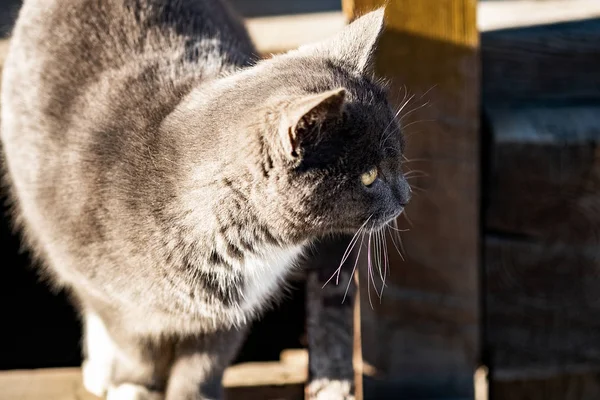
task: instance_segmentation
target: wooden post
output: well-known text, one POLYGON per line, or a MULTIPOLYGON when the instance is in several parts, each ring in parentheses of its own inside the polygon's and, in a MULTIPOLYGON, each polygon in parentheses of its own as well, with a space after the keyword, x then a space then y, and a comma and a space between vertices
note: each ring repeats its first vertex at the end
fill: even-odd
POLYGON ((411 231, 402 234, 405 261, 398 255, 390 256, 391 272, 381 303, 373 301, 373 310, 366 295, 367 279, 363 274, 361 293, 363 360, 377 371, 377 379, 365 378, 365 398, 387 398, 470 399, 474 397, 473 378, 479 355, 479 139, 480 93, 479 40, 476 24, 477 0, 344 0, 342 8, 350 20, 386 3, 386 30, 379 43, 377 57, 377 75, 391 79, 390 98, 398 108, 406 104, 399 116, 408 140, 406 171, 416 171, 410 179, 415 195, 407 210, 412 226, 401 217, 399 221, 411 231))
POLYGON ((364 400, 363 377, 362 339, 361 330, 362 329, 361 322, 360 299, 360 285, 359 274, 354 274, 354 280, 356 287, 356 292, 353 301, 353 361, 355 390, 355 400, 364 400))

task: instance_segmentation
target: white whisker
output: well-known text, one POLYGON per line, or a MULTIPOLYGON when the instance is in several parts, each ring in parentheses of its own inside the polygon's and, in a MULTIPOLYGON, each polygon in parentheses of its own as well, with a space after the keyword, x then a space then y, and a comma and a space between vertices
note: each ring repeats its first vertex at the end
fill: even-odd
MULTIPOLYGON (((375 283, 375 280, 373 272, 373 268, 371 263, 369 263, 371 266, 368 270, 371 280, 372 286, 373 284, 373 289, 374 289, 377 296, 380 297, 379 290, 378 292, 377 287, 375 283)), ((368 239, 371 239, 371 234, 370 232, 370 238, 368 239)), ((371 298, 369 298, 369 299, 371 303, 371 298)), ((371 305, 372 307, 372 302, 371 305)))
POLYGON ((372 232, 369 232, 368 244, 367 249, 367 265, 368 269, 367 274, 367 289, 369 302, 371 306, 372 309, 374 309, 371 298, 370 289, 371 264, 371 242, 372 232))
POLYGON ((426 119, 424 120, 416 120, 409 123, 405 125, 402 125, 402 129, 405 130, 409 127, 415 124, 425 122, 434 122, 437 120, 430 119, 426 119))
POLYGON ((343 304, 348 294, 348 293, 353 277, 357 268, 364 241, 364 231, 361 236, 361 242, 359 246, 358 251, 354 265, 344 294, 342 301, 343 304))
MULTIPOLYGON (((405 261, 405 259, 397 244, 394 238, 394 232, 391 232, 391 235, 390 235, 393 245, 403 261, 405 261)), ((392 227, 388 226, 386 227, 390 228, 392 227)))
POLYGON ((409 111, 403 115, 402 116, 399 121, 401 122, 404 119, 411 114, 419 110, 420 109, 429 105, 429 102, 427 102, 422 105, 415 108, 409 111))
POLYGON ((382 279, 381 295, 380 299, 380 303, 381 303, 383 295, 384 288, 386 287, 386 278, 389 272, 389 262, 387 248, 387 243, 385 235, 385 227, 381 229, 382 243, 383 248, 384 264, 384 269, 382 279))
POLYGON ((363 224, 359 228, 352 238, 350 242, 345 251, 339 266, 329 279, 326 281, 322 287, 323 288, 332 280, 335 275, 336 277, 336 285, 339 284, 339 278, 341 271, 343 265, 351 253, 354 248, 359 237, 360 232, 362 231, 371 218, 372 218, 373 214, 371 214, 363 224))

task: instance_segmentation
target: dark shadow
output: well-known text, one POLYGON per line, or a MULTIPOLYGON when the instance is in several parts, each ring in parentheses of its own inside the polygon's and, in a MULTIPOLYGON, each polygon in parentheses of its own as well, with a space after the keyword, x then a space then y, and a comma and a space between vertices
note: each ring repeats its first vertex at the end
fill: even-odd
POLYGON ((0 38, 5 38, 9 36, 21 5, 23 0, 0 0, 0 38))
POLYGON ((3 321, 0 333, 0 370, 11 369, 57 367, 62 367, 79 365, 81 360, 79 344, 81 334, 79 322, 74 311, 64 293, 53 294, 40 279, 36 269, 32 266, 29 254, 20 251, 21 245, 19 238, 13 234, 6 213, 5 196, 1 196, 2 205, 0 223, 0 242, 2 246, 2 260, 0 270, 0 301, 3 321))

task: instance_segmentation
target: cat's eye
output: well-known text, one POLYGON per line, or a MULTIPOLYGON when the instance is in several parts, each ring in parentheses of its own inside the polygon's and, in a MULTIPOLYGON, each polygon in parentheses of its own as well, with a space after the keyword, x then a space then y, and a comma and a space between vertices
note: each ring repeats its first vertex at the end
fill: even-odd
POLYGON ((378 171, 376 167, 373 168, 367 172, 363 173, 361 176, 361 180, 362 184, 366 186, 370 186, 376 180, 378 175, 378 171))

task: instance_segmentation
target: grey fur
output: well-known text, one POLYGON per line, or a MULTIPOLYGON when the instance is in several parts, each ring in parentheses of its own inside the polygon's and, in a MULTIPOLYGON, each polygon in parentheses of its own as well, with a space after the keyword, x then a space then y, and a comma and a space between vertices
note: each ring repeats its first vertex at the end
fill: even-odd
MULTIPOLYGON (((354 400, 355 391, 353 361, 353 335, 354 331, 353 310, 353 297, 357 291, 352 276, 352 265, 340 271, 339 284, 329 280, 336 272, 348 246, 349 239, 343 237, 323 238, 318 242, 307 266, 307 321, 306 326, 308 339, 309 361, 309 381, 307 387, 307 398, 313 400, 354 400)), ((353 264, 358 254, 354 252, 350 258, 353 264)))
POLYGON ((19 15, 4 67, 2 87, 2 141, 17 223, 54 282, 70 290, 86 324, 84 379, 89 390, 113 399, 138 398, 198 399, 219 398, 221 373, 236 353, 248 323, 281 293, 282 283, 307 244, 320 236, 354 231, 370 216, 374 228, 397 216, 409 198, 409 188, 401 172, 402 137, 382 86, 368 76, 368 64, 383 23, 382 9, 357 20, 334 39, 259 62, 243 24, 218 0, 26 0, 19 15), (360 174, 378 165, 381 178, 368 188, 361 185, 360 174))

